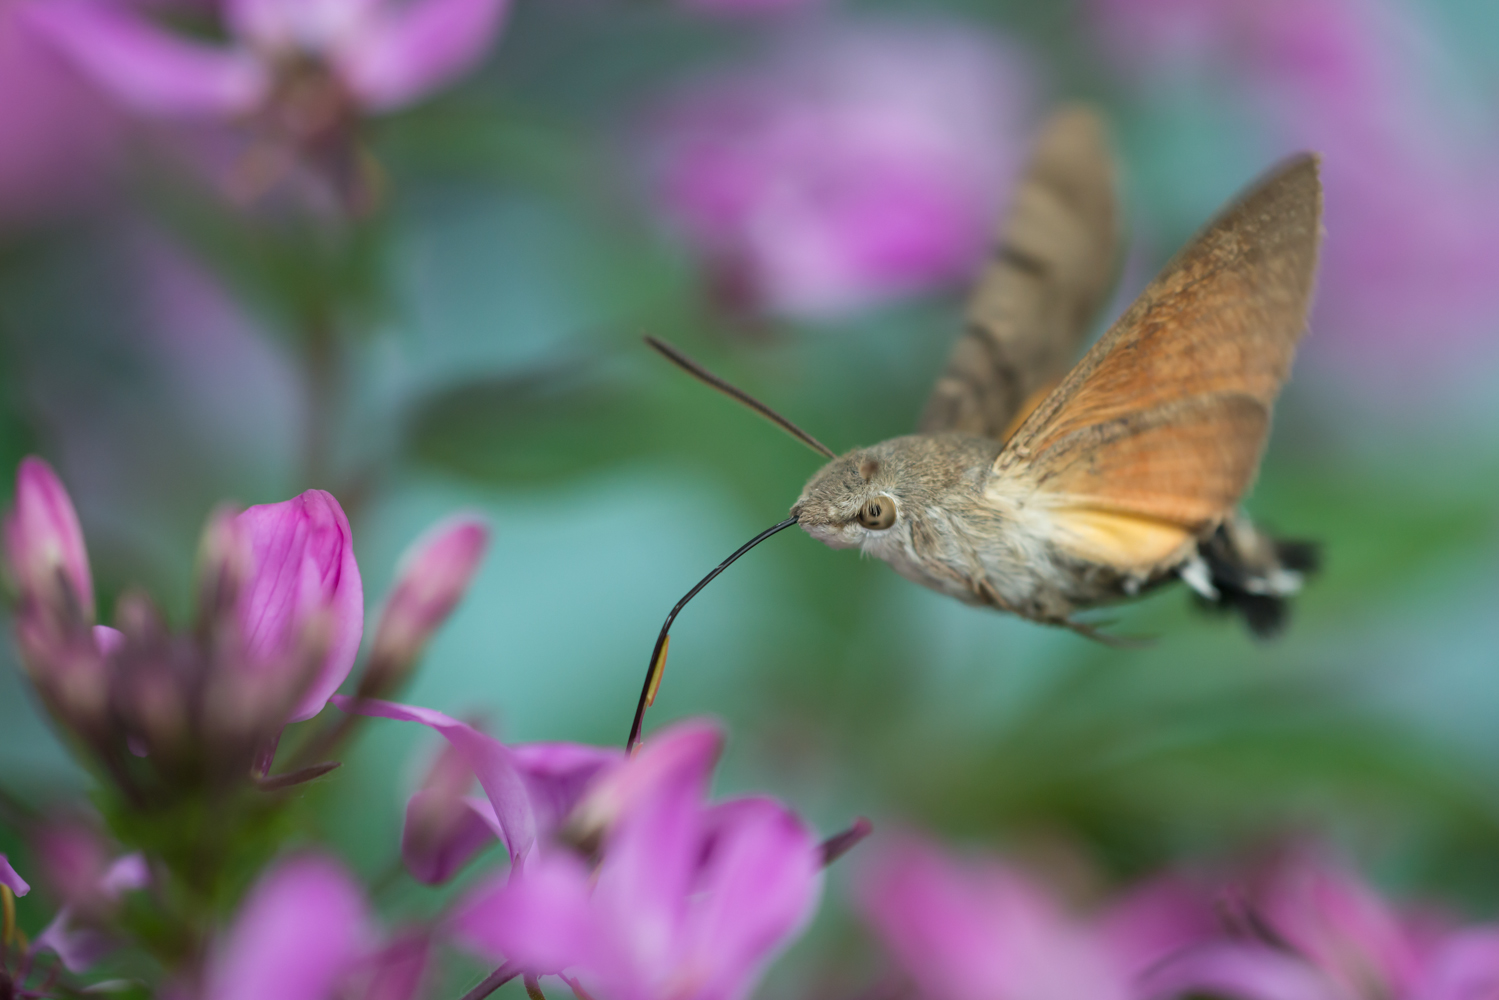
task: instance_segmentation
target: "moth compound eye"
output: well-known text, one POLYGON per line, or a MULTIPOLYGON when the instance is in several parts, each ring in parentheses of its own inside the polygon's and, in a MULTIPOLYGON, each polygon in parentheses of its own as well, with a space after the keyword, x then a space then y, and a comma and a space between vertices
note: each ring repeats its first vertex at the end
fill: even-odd
POLYGON ((890 496, 881 495, 866 501, 859 511, 858 520, 864 527, 874 530, 881 530, 889 528, 896 519, 896 506, 894 501, 890 496))

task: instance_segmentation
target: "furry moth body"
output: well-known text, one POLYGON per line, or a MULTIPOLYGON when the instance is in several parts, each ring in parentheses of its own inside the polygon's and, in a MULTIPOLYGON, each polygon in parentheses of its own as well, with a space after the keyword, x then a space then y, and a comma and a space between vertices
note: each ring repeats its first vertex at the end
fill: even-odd
POLYGON ((970 307, 968 325, 925 407, 919 433, 848 452, 831 461, 808 482, 790 513, 809 534, 835 548, 856 547, 891 564, 901 575, 957 599, 1088 632, 1071 618, 1076 611, 1130 597, 1171 579, 1184 579, 1205 601, 1238 608, 1256 632, 1273 632, 1313 558, 1309 546, 1276 541, 1255 528, 1237 509, 1258 469, 1274 403, 1304 329, 1320 239, 1321 192, 1315 156, 1300 155, 1271 170, 1190 241, 1078 364, 1067 369, 1112 278, 1117 243, 1111 162, 1100 122, 1088 111, 1073 108, 1056 116, 1042 134, 986 274, 970 307))

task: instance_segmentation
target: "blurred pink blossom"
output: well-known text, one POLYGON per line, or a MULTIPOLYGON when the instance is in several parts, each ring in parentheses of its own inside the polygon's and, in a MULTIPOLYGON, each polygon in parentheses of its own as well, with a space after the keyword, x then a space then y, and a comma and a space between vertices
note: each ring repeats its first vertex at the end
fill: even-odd
POLYGON ((424 724, 445 738, 456 756, 440 760, 432 781, 414 796, 407 810, 407 827, 403 834, 403 858, 416 878, 434 883, 451 876, 481 846, 474 826, 462 816, 465 810, 478 816, 507 849, 515 866, 523 865, 540 838, 553 835, 566 820, 590 783, 624 758, 621 750, 564 743, 541 743, 512 746, 435 710, 377 700, 334 696, 333 703, 346 712, 424 724), (475 800, 464 794, 474 778, 485 792, 485 800, 475 800), (412 827, 431 822, 433 828, 412 827))
POLYGON ((100 190, 115 158, 122 131, 120 116, 19 14, 26 0, 0 0, 0 95, 25 95, 25 99, 0 99, 0 225, 28 224, 55 213, 68 211, 100 190))
POLYGON ((1172 882, 1152 883, 1093 920, 1071 916, 1051 893, 1015 870, 994 860, 954 861, 933 845, 911 837, 900 837, 878 849, 864 867, 857 893, 859 909, 924 1000, 1121 1000, 1137 996, 1135 985, 1139 973, 1173 952, 1214 931, 1215 925, 1202 896, 1172 882))
POLYGON ((835 318, 893 298, 964 281, 978 268, 1022 140, 1031 87, 1019 59, 982 33, 946 23, 916 21, 857 26, 830 26, 800 33, 764 62, 736 73, 700 80, 663 106, 648 136, 651 182, 665 218, 698 254, 730 305, 800 318, 835 318))
POLYGON ((251 670, 274 671, 298 665, 294 651, 307 641, 308 628, 325 627, 328 647, 324 663, 288 717, 289 723, 310 718, 321 710, 352 668, 362 638, 364 619, 363 587, 354 554, 349 523, 336 499, 326 491, 311 490, 284 502, 249 507, 235 518, 249 546, 250 571, 239 601, 239 618, 251 670))
POLYGON ((77 824, 63 824, 46 829, 38 838, 37 852, 49 881, 64 901, 48 926, 37 936, 32 948, 54 952, 65 968, 74 973, 88 969, 119 944, 118 938, 107 927, 124 894, 150 885, 150 872, 143 854, 133 853, 109 859, 110 845, 94 830, 77 824))
POLYGON ((392 688, 417 657, 427 641, 452 612, 466 592, 488 546, 489 534, 486 524, 476 517, 461 515, 436 524, 410 545, 396 569, 396 580, 379 620, 371 656, 371 672, 397 676, 368 677, 366 687, 377 687, 376 694, 392 688))
POLYGON ((1499 926, 1492 925, 1454 930, 1426 914, 1398 909, 1347 869, 1314 848, 1301 847, 1278 860, 1242 900, 1247 933, 1183 950, 1150 970, 1142 986, 1154 997, 1206 993, 1234 1000, 1459 1000, 1492 994, 1499 986, 1499 926))
POLYGON ((604 819, 596 871, 571 851, 547 851, 516 875, 492 881, 471 894, 453 919, 454 929, 470 946, 532 975, 560 975, 578 994, 621 1000, 739 1000, 751 990, 767 963, 808 923, 820 892, 821 851, 803 824, 780 804, 764 797, 706 803, 707 785, 721 746, 722 734, 712 723, 681 722, 652 736, 625 765, 606 774, 595 788, 606 802, 592 810, 586 797, 578 812, 604 819))
POLYGON ((306 854, 280 861, 261 876, 211 955, 202 997, 208 1000, 406 1000, 415 995, 426 966, 427 950, 422 939, 397 938, 387 946, 380 945, 361 887, 339 863, 320 855, 306 854))
POLYGON ((4 854, 0 852, 0 884, 8 888, 17 896, 25 896, 30 890, 30 886, 13 868, 4 854))
POLYGON ((226 45, 210 45, 165 29, 140 14, 97 0, 34 0, 29 12, 32 21, 86 72, 127 105, 144 114, 175 117, 233 117, 247 114, 307 82, 297 74, 318 73, 364 112, 383 112, 414 102, 472 68, 483 55, 508 6, 508 0, 414 0, 408 4, 378 0, 225 0, 225 21, 232 40, 226 45))
POLYGON ((1226 89, 1265 125, 1276 146, 1322 151, 1327 237, 1311 327, 1360 348, 1360 363, 1386 356, 1398 362, 1433 353, 1434 339, 1457 345, 1490 335, 1499 319, 1499 284, 1492 279, 1499 260, 1499 131, 1487 113, 1488 100, 1466 93, 1451 71, 1456 59, 1446 52, 1413 5, 1370 0, 1092 0, 1097 23, 1108 50, 1137 78, 1173 89, 1211 87, 1226 89))

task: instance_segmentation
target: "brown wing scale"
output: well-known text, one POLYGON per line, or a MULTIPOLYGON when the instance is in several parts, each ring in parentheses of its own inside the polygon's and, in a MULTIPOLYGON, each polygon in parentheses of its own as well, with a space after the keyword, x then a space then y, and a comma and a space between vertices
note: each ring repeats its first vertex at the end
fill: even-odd
POLYGON ((1002 227, 992 258, 969 304, 966 327, 928 399, 918 425, 918 432, 957 431, 1004 440, 1028 405, 1062 378, 1081 346, 1114 275, 1118 241, 1113 164, 1102 120, 1088 108, 1074 105, 1055 114, 1043 130, 1002 227))
POLYGON ((1180 252, 1048 398, 1027 418, 995 462, 997 474, 1029 480, 1056 518, 1059 534, 1080 556, 1132 571, 1176 556, 1183 543, 1212 530, 1235 508, 1255 476, 1268 431, 1273 402, 1289 372, 1297 342, 1304 331, 1320 237, 1321 191, 1315 156, 1303 155, 1281 165, 1233 204, 1180 252))

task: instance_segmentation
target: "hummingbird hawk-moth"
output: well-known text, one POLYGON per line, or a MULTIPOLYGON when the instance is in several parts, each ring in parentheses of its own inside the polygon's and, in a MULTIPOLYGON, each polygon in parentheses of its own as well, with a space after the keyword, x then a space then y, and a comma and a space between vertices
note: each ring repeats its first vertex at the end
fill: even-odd
POLYGON ((1240 195, 1182 249, 1086 354, 1068 370, 1114 278, 1119 240, 1112 159, 1101 120, 1086 108, 1069 108, 1055 115, 1042 131, 968 310, 966 326, 926 404, 915 433, 837 455, 788 421, 657 340, 650 344, 681 367, 767 416, 831 460, 805 485, 788 518, 734 553, 672 610, 653 653, 632 740, 661 676, 670 624, 684 603, 740 554, 792 523, 834 548, 858 548, 887 562, 906 578, 960 600, 1108 640, 1073 614, 1181 579, 1206 602, 1238 610, 1256 634, 1273 634, 1315 557, 1311 546, 1274 539, 1242 515, 1238 505, 1257 474, 1274 404, 1303 333, 1317 262, 1322 198, 1316 156, 1302 153, 1276 166, 1240 195))

